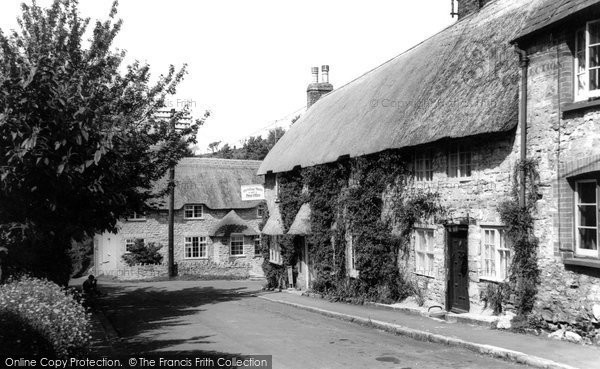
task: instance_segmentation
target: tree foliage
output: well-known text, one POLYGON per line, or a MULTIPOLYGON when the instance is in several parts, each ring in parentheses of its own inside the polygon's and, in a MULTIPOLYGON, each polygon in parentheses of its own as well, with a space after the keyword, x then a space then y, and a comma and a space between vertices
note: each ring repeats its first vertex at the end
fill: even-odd
POLYGON ((144 240, 140 239, 136 239, 136 240, 132 247, 128 250, 129 252, 123 255, 122 258, 127 265, 131 266, 138 265, 157 264, 161 264, 163 260, 163 256, 160 254, 159 250, 163 247, 161 244, 157 244, 153 242, 145 244, 144 240))
POLYGON ((87 235, 114 229, 118 218, 133 211, 141 211, 146 201, 157 194, 151 192, 152 183, 162 177, 168 168, 186 154, 188 145, 194 143, 196 131, 208 114, 184 130, 171 130, 171 123, 180 119, 185 111, 175 113, 170 120, 157 118, 156 113, 165 106, 165 98, 173 93, 186 73, 185 66, 178 71, 172 65, 166 74, 151 82, 150 65, 138 62, 123 67, 124 51, 114 50, 111 46, 123 23, 117 19, 117 2, 113 3, 107 20, 95 22, 90 34, 87 30, 90 20, 79 16, 77 0, 55 0, 49 8, 23 4, 18 30, 6 33, 0 29, 0 204, 0 225, 5 241, 9 243, 9 258, 13 270, 28 269, 62 283, 68 278, 68 260, 66 253, 72 239, 81 240, 87 235), (53 271, 47 268, 51 263, 58 263, 53 271))
POLYGON ((228 159, 257 160, 263 160, 268 153, 283 135, 285 131, 282 127, 277 127, 270 130, 268 136, 263 139, 261 135, 257 136, 252 136, 243 141, 243 145, 239 148, 233 147, 226 143, 217 150, 217 148, 221 142, 214 142, 210 144, 208 148, 212 153, 206 156, 228 159))

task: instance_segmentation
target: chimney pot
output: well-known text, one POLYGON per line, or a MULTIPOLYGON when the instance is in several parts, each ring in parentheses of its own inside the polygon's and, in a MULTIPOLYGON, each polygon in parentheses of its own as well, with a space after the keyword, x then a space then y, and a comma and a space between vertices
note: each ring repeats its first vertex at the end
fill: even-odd
POLYGON ((320 83, 318 79, 319 69, 318 67, 311 67, 313 78, 312 82, 308 85, 307 90, 307 107, 311 106, 324 95, 332 91, 333 87, 329 82, 329 65, 322 65, 321 68, 322 75, 322 79, 320 83))
POLYGON ((322 73, 322 82, 325 83, 329 83, 329 65, 322 65, 321 69, 322 73))
POLYGON ((312 67, 312 79, 313 77, 312 83, 318 83, 319 68, 317 67, 312 67))

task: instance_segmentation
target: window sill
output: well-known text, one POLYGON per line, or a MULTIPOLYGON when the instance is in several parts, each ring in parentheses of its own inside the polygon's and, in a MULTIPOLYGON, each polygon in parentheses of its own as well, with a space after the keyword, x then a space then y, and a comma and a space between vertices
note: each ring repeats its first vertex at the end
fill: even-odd
POLYGON ((430 275, 420 272, 414 272, 412 273, 418 276, 425 277, 431 279, 435 279, 436 277, 432 275, 430 275))
POLYGON ((253 255, 254 258, 258 258, 262 257, 262 254, 257 254, 253 255))
POLYGON ((126 219, 126 222, 145 222, 148 220, 145 218, 143 219, 126 219))
POLYGON ((204 220, 206 219, 202 217, 197 217, 199 218, 183 218, 183 220, 189 221, 204 220))
POLYGON ((507 281, 498 278, 490 277, 481 276, 483 277, 479 277, 479 281, 497 283, 504 283, 507 281))
POLYGON ((243 254, 241 255, 230 255, 230 258, 244 258, 248 255, 243 254))
POLYGON ((600 259, 591 258, 574 257, 570 258, 564 258, 562 262, 566 265, 583 266, 583 267, 596 268, 600 269, 600 259))
POLYGON ((563 113, 574 112, 580 110, 591 108, 596 108, 596 107, 600 108, 600 99, 596 99, 594 100, 586 100, 569 103, 563 105, 562 110, 563 113))
POLYGON ((197 257, 193 258, 191 257, 189 258, 185 258, 182 260, 186 261, 203 260, 208 260, 208 257, 197 257))

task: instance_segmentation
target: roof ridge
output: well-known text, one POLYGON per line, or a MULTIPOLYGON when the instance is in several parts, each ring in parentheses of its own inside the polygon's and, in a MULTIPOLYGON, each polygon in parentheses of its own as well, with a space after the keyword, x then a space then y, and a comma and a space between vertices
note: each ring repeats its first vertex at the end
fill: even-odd
MULTIPOLYGON (((323 98, 333 95, 336 92, 353 83, 361 78, 366 75, 380 68, 398 58, 415 49, 426 42, 449 29, 455 26, 460 23, 457 21, 432 35, 426 38, 414 45, 396 55, 380 64, 367 71, 348 82, 328 93, 323 96, 323 98)), ((320 98, 317 102, 321 101, 320 98)))

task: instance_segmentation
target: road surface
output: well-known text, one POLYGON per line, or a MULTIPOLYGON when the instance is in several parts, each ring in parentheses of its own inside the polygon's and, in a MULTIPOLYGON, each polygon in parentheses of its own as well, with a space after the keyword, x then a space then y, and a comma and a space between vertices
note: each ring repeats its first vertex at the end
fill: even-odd
POLYGON ((172 281, 145 283, 105 283, 100 286, 107 295, 101 302, 106 315, 122 339, 116 348, 121 355, 145 355, 177 357, 192 357, 210 354, 214 357, 244 355, 273 355, 273 368, 411 368, 415 369, 446 368, 526 368, 524 366, 480 355, 467 350, 419 341, 334 319, 284 305, 263 300, 252 295, 260 289, 260 282, 244 281, 172 281))

